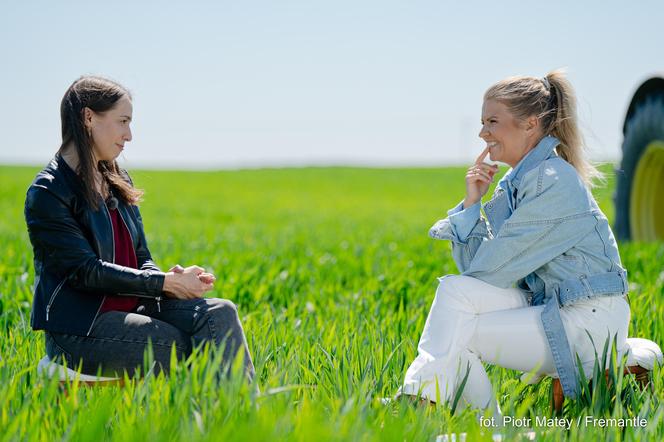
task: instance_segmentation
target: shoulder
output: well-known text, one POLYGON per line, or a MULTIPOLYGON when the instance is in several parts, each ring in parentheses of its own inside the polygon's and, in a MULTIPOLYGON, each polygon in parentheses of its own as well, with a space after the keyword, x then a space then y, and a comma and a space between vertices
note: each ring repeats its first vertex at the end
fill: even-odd
POLYGON ((544 161, 537 167, 525 174, 522 183, 522 187, 531 191, 535 190, 538 195, 550 189, 554 188, 558 191, 574 191, 585 192, 586 186, 576 170, 570 163, 559 157, 554 157, 544 161))
POLYGON ((38 183, 33 183, 27 191, 24 207, 24 215, 28 225, 39 220, 49 220, 68 216, 73 212, 75 204, 72 197, 60 192, 54 191, 53 186, 45 186, 38 183))
POLYGON ((55 157, 47 166, 38 173, 29 187, 26 194, 26 208, 39 209, 43 209, 52 204, 65 204, 70 201, 74 193, 71 181, 66 175, 59 165, 55 157))
POLYGON ((551 210, 573 211, 577 212, 587 210, 591 207, 590 201, 592 197, 585 184, 574 167, 562 158, 554 157, 544 161, 537 167, 525 174, 519 189, 519 200, 536 198, 546 201, 551 210))

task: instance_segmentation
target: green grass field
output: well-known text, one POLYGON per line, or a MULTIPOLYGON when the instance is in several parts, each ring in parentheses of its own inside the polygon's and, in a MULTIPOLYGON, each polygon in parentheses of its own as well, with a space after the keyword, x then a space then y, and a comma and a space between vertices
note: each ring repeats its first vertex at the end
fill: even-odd
MULTIPOLYGON (((142 211, 151 252, 160 266, 200 264, 217 275, 213 296, 228 298, 238 305, 254 360, 261 394, 254 398, 250 389, 238 381, 219 385, 214 380, 213 354, 201 354, 174 368, 171 377, 148 377, 119 388, 82 388, 75 384, 64 390, 37 375, 36 365, 44 352, 42 334, 32 332, 29 325, 33 278, 32 255, 22 211, 25 191, 39 168, 0 167, 0 342, 0 440, 303 440, 435 440, 439 433, 468 431, 471 440, 491 440, 490 434, 480 428, 471 409, 452 414, 449 407, 419 408, 406 404, 380 405, 379 397, 393 396, 416 352, 416 346, 440 275, 456 272, 448 243, 429 239, 428 228, 464 196, 463 168, 401 169, 316 168, 217 172, 132 172, 136 185, 146 190, 142 211)), ((574 424, 570 430, 538 428, 538 440, 664 440, 664 373, 658 368, 653 374, 655 393, 641 393, 630 380, 619 380, 610 388, 601 384, 581 399, 566 403, 563 417, 644 417, 648 423, 645 428, 604 428, 574 424)), ((630 277, 632 316, 629 335, 664 343, 664 244, 621 244, 621 255, 630 277)), ((523 417, 550 416, 550 379, 533 386, 520 383, 518 372, 492 367, 489 371, 505 414, 523 417)), ((606 215, 613 219, 612 181, 594 193, 606 215)))

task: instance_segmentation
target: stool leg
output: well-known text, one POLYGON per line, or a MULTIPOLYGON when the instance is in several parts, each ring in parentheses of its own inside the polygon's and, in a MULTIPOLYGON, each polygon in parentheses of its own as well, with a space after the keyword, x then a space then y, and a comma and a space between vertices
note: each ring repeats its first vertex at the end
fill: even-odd
MULTIPOLYGON (((652 388, 652 384, 650 381, 650 372, 645 368, 638 366, 629 366, 624 368, 624 376, 633 375, 643 391, 649 384, 652 388)), ((561 414, 564 400, 564 394, 560 380, 554 378, 552 381, 552 401, 553 411, 557 414, 561 414)), ((609 383, 609 375, 607 369, 605 373, 608 386, 609 383)))
POLYGON ((562 408, 564 400, 564 395, 563 391, 562 386, 559 379, 552 379, 552 396, 553 410, 556 414, 560 414, 562 412, 562 408))
POLYGON ((638 366, 630 366, 625 368, 624 373, 625 376, 630 375, 634 375, 635 379, 638 383, 642 391, 646 389, 650 383, 650 371, 645 368, 638 366))

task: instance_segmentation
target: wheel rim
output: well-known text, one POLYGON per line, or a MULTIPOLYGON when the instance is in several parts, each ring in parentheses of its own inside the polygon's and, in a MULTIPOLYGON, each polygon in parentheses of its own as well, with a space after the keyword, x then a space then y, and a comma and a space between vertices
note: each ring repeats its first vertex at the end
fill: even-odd
POLYGON ((664 240, 664 141, 657 140, 650 143, 646 148, 637 165, 630 197, 630 222, 632 239, 639 241, 664 240))

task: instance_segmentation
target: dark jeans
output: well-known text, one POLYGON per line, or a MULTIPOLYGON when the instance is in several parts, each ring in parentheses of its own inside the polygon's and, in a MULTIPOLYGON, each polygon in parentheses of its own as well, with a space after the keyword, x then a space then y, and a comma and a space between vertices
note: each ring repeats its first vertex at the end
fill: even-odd
POLYGON ((208 341, 223 347, 222 372, 226 372, 238 352, 243 350, 246 375, 251 379, 255 373, 235 304, 227 300, 215 298, 203 298, 190 300, 163 299, 159 308, 154 300, 142 300, 132 313, 112 311, 101 314, 96 320, 88 337, 49 332, 45 332, 46 352, 50 359, 60 358, 65 360, 69 368, 76 368, 82 360, 82 373, 95 375, 100 366, 104 375, 121 375, 125 370, 132 377, 136 369, 143 366, 145 348, 150 340, 155 362, 155 372, 168 371, 170 367, 171 348, 174 344, 178 359, 183 359, 192 352, 193 347, 208 341))

